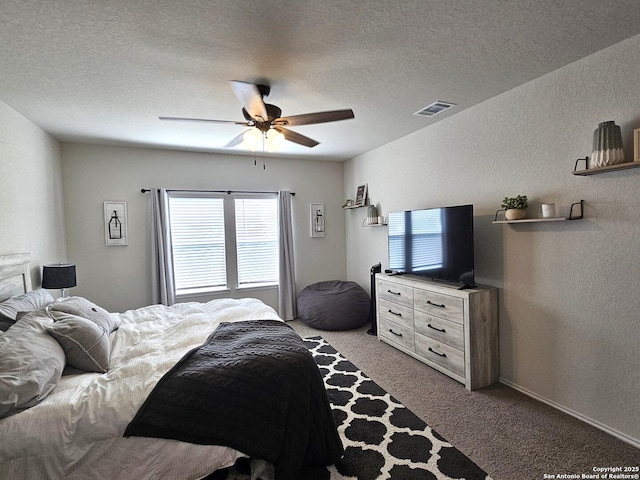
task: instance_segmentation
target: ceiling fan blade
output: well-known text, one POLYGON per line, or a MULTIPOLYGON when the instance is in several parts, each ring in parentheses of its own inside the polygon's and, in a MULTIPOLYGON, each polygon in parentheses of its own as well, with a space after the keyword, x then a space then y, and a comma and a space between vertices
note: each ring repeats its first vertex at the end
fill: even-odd
POLYGON ((312 113, 282 117, 276 120, 277 124, 292 126, 314 124, 331 122, 355 118, 353 111, 349 109, 344 110, 338 110, 312 113))
POLYGON ((320 143, 310 138, 293 131, 284 128, 277 125, 274 129, 279 132, 283 134, 286 140, 305 146, 310 147, 314 147, 320 143))
POLYGON ((248 122, 232 121, 223 120, 205 119, 196 118, 174 117, 166 117, 162 116, 157 118, 161 119, 159 120, 177 121, 200 122, 216 123, 231 124, 243 125, 248 126, 248 122))
POLYGON ((248 114, 254 119, 260 121, 267 121, 268 117, 267 110, 259 90, 257 86, 248 82, 236 81, 230 81, 234 93, 248 114))
POLYGON ((244 135, 246 132, 246 130, 235 137, 223 147, 226 148, 230 148, 240 144, 244 139, 244 135))

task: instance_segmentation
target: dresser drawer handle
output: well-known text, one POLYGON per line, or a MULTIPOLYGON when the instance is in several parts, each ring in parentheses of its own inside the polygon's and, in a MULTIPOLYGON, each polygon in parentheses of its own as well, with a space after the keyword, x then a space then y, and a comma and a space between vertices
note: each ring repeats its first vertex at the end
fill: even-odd
POLYGON ((430 347, 429 346, 428 350, 433 353, 441 357, 446 357, 446 354, 442 353, 439 353, 434 350, 430 347))
POLYGON ((427 326, 432 329, 442 333, 446 333, 446 330, 444 329, 440 329, 433 326, 429 323, 427 326))
POLYGON ((390 309, 388 309, 389 310, 387 311, 393 315, 400 317, 402 317, 402 314, 397 312, 395 312, 390 309))
POLYGON ((392 291, 389 289, 388 288, 387 293, 388 293, 399 296, 401 296, 401 293, 400 292, 396 292, 392 291))
POLYGON ((443 304, 437 304, 432 302, 428 300, 427 303, 428 304, 432 306, 434 306, 440 308, 445 308, 445 305, 443 304))
POLYGON ((401 333, 397 333, 395 332, 391 329, 389 329, 389 332, 398 337, 402 337, 403 335, 401 333))

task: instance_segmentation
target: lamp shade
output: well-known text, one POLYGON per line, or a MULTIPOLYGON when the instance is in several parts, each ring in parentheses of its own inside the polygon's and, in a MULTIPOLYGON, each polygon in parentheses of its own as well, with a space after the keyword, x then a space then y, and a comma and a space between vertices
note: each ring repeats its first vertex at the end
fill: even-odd
POLYGON ((49 289, 63 289, 77 286, 76 279, 76 268, 75 264, 67 264, 61 263, 59 264, 54 264, 44 265, 43 269, 42 288, 49 289))

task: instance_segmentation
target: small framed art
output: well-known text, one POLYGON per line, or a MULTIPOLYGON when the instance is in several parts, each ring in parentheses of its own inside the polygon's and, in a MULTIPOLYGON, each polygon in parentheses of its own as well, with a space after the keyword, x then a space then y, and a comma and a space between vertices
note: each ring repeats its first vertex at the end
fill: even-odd
POLYGON ((324 214, 325 208, 324 203, 312 203, 310 206, 310 216, 311 226, 310 235, 312 238, 325 237, 325 221, 324 214))
POLYGON ((105 242, 107 246, 117 246, 128 245, 127 214, 127 206, 126 202, 116 201, 104 201, 104 208, 105 242))
POLYGON ((367 184, 364 184, 357 187, 357 192, 356 196, 355 205, 357 207, 364 206, 366 205, 367 197, 367 184))

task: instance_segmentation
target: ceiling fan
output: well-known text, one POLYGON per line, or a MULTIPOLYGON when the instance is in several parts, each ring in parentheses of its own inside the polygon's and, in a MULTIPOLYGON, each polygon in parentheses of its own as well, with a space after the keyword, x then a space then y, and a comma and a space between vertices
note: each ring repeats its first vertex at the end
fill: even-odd
POLYGON ((272 131, 278 132, 287 140, 308 147, 315 147, 319 142, 284 127, 332 122, 355 118, 352 109, 337 110, 311 113, 282 117, 282 110, 277 106, 265 103, 263 98, 269 95, 271 89, 269 85, 251 83, 240 81, 231 81, 231 86, 237 98, 243 106, 242 111, 245 121, 233 121, 195 118, 171 117, 159 116, 160 120, 200 122, 235 124, 253 128, 240 134, 231 140, 224 148, 229 148, 242 143, 248 133, 257 130, 263 138, 269 138, 272 131))

